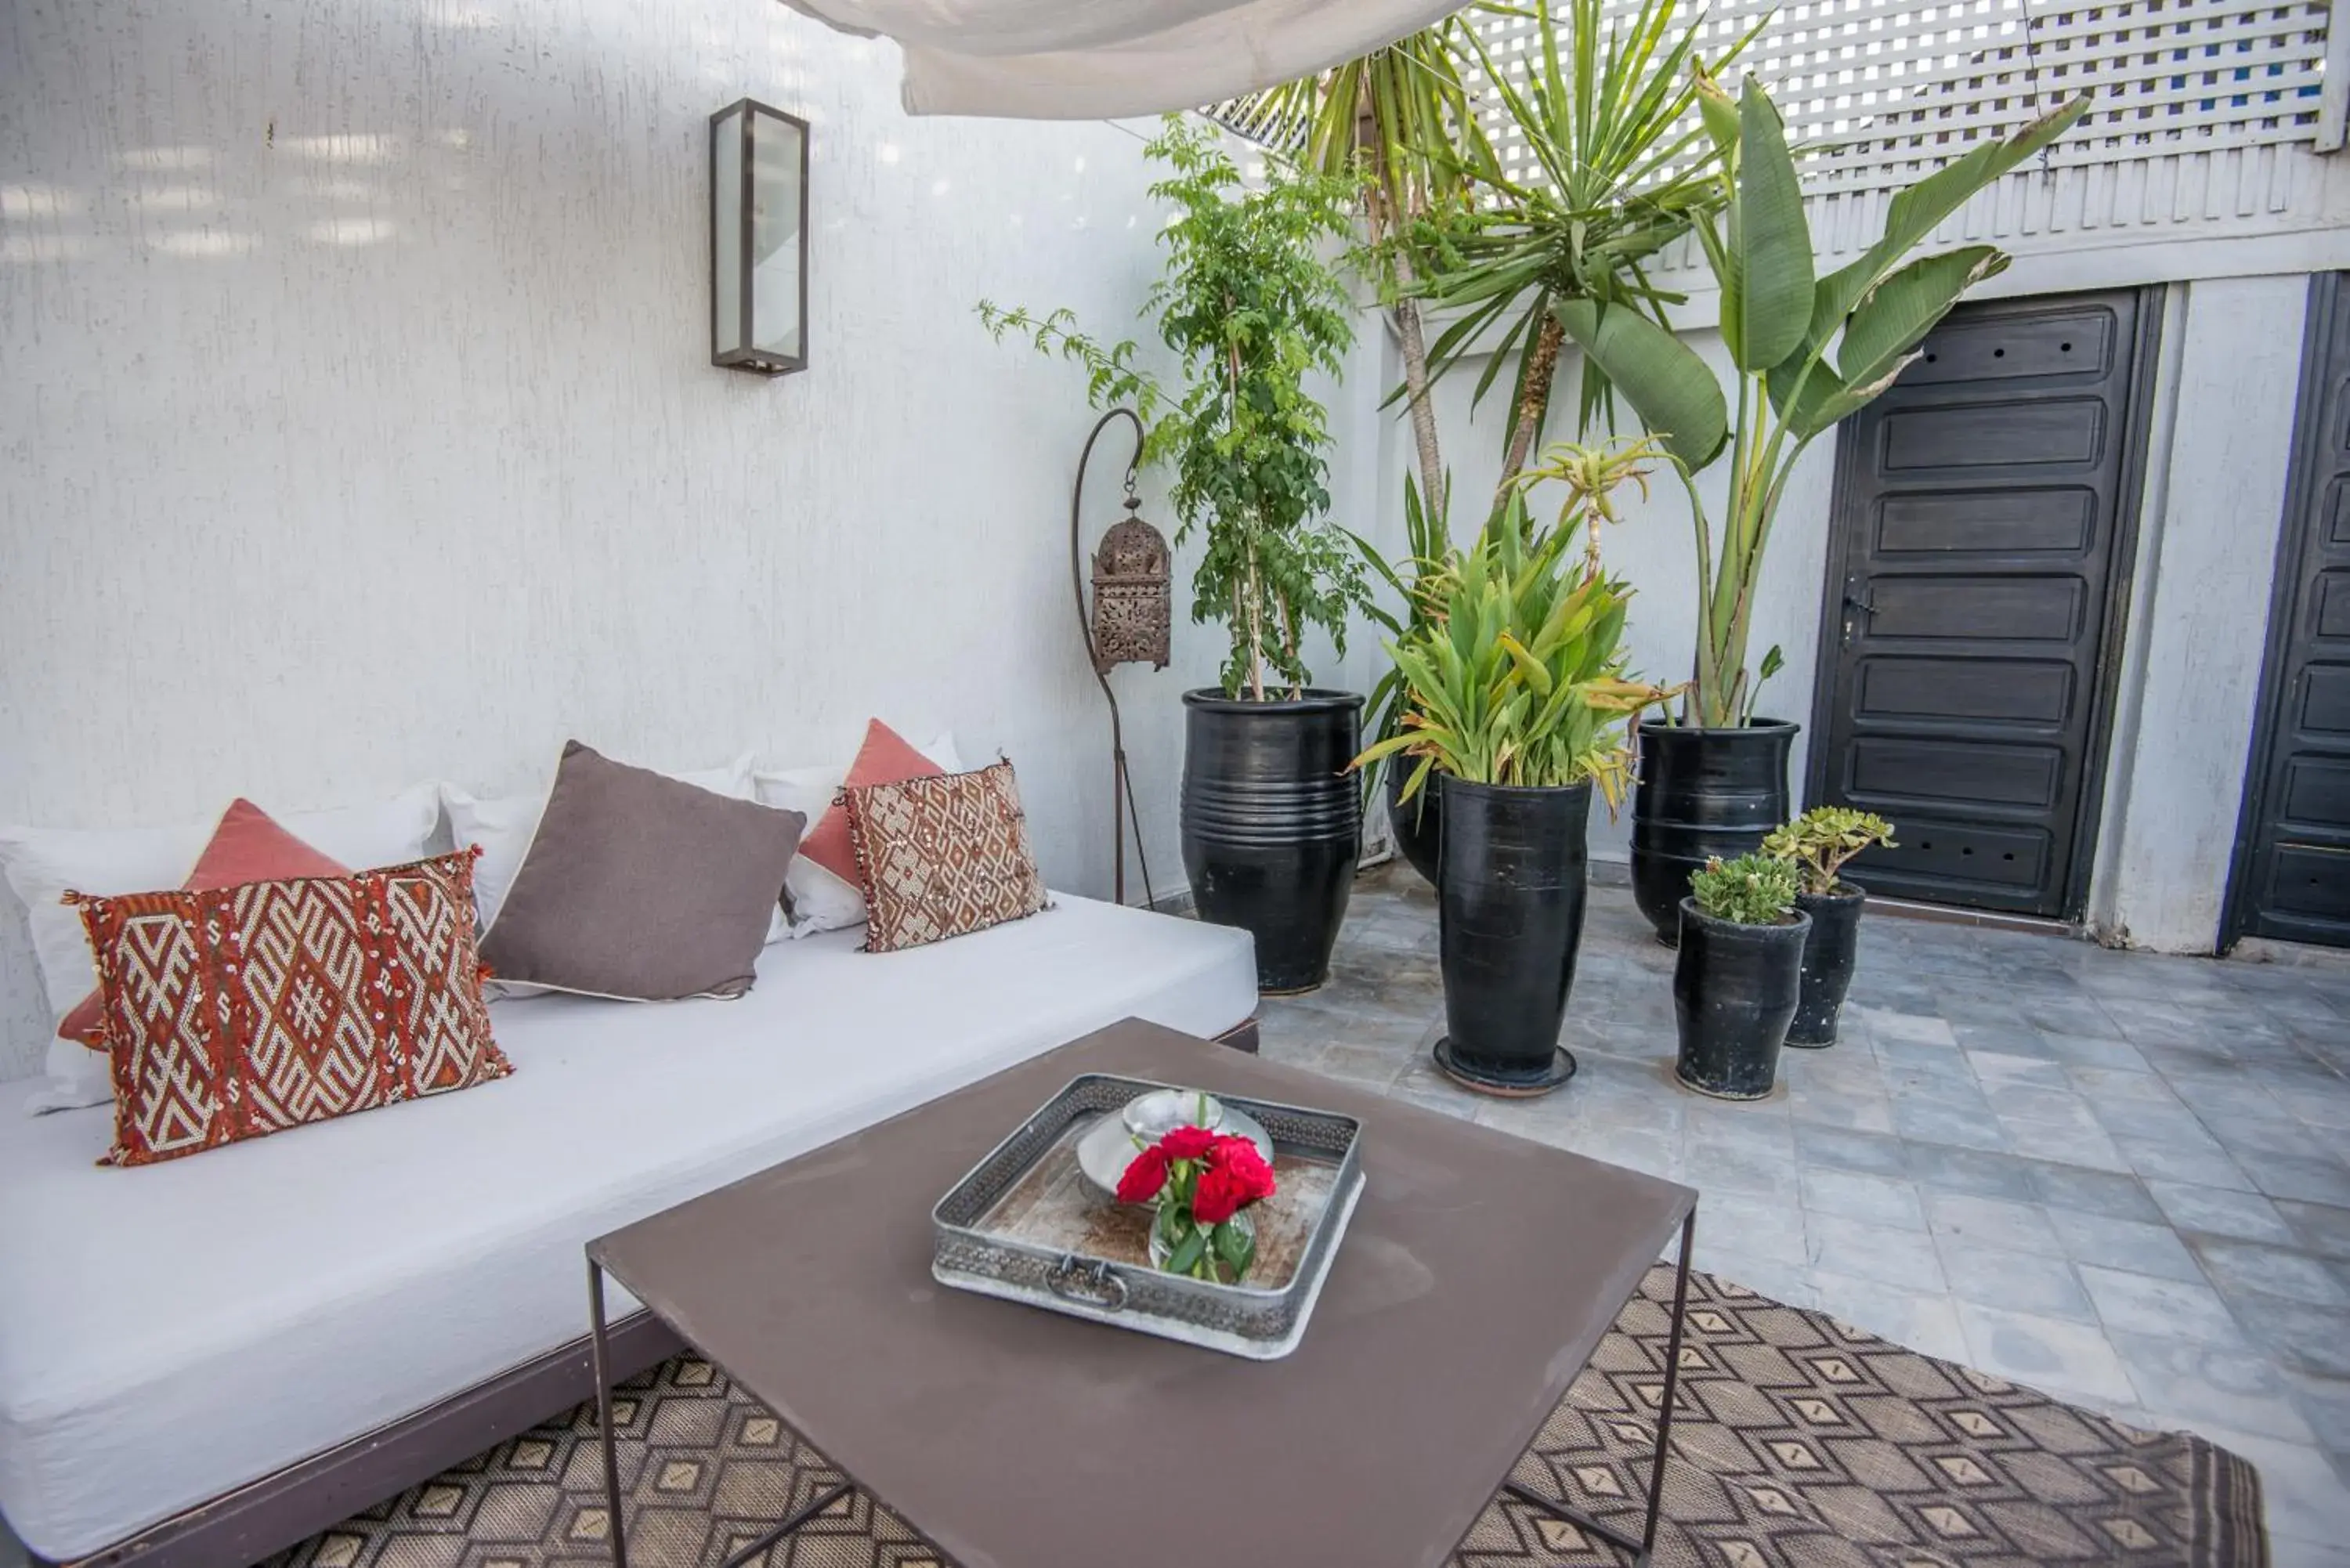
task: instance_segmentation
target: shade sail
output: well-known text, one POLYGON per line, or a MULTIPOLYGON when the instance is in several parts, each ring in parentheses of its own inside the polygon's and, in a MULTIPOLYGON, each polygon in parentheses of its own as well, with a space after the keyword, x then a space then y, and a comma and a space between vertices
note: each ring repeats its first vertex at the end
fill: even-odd
POLYGON ((1094 119, 1152 113, 1215 102, 1282 83, 1359 56, 1457 10, 1461 0, 785 0, 791 6, 843 31, 890 36, 904 47, 904 105, 912 113, 1042 119, 1094 119))

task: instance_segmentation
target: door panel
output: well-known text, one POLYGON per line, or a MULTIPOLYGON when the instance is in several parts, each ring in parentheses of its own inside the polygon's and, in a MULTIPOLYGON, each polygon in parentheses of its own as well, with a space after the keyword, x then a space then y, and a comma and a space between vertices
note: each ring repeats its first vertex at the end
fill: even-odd
POLYGON ((2241 836, 2230 932, 2350 947, 2350 275, 2334 275, 2314 285, 2284 525, 2280 540, 2269 651, 2247 791, 2245 832, 2241 836))
POLYGON ((1878 812, 1896 822, 1898 847, 1868 854, 1855 870, 1875 891, 2045 917, 2075 914, 2084 896, 2088 811, 2104 742, 2106 675, 2136 495, 2147 306, 2135 291, 1960 306, 1938 328, 1895 387, 1842 429, 1811 798, 1878 812))

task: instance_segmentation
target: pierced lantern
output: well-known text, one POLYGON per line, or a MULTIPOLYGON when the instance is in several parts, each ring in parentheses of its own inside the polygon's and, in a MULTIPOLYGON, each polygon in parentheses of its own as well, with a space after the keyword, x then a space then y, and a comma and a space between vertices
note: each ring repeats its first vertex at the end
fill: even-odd
POLYGON ((1171 615, 1171 552, 1163 535, 1138 515, 1139 501, 1129 493, 1124 504, 1128 514, 1106 533, 1093 556, 1092 642, 1096 667, 1099 673, 1124 662, 1146 662, 1162 670, 1170 661, 1171 615))

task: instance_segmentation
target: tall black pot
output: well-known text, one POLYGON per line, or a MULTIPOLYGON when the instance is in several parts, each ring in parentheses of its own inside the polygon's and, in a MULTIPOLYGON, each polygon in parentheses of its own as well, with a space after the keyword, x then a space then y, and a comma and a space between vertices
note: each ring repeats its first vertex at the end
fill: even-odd
POLYGON ((1759 848, 1765 835, 1791 816, 1787 769, 1790 748, 1801 727, 1794 722, 1759 719, 1741 727, 1708 729, 1644 720, 1639 725, 1638 778, 1634 799, 1631 846, 1631 876, 1636 902, 1665 946, 1679 941, 1680 902, 1690 892, 1689 877, 1717 855, 1726 860, 1759 848))
POLYGON ((1681 923, 1673 988, 1679 1043, 1676 1074, 1685 1085, 1715 1097, 1740 1100, 1762 1099, 1773 1091, 1779 1055, 1798 1002, 1803 950, 1812 922, 1801 912, 1782 925, 1750 925, 1717 919, 1701 911, 1692 897, 1679 904, 1681 923))
POLYGON ((1839 1012, 1855 972, 1858 926, 1866 898, 1865 888, 1847 881, 1838 881, 1835 891, 1827 894, 1798 893, 1796 907, 1810 917, 1811 925, 1802 958, 1800 998, 1786 1040, 1788 1046, 1823 1048, 1836 1043, 1839 1012))
POLYGON ((1541 1094, 1563 1085, 1575 1073, 1575 1058, 1558 1045, 1584 922, 1587 888, 1586 833, 1591 794, 1589 782, 1556 788, 1499 787, 1449 777, 1443 788, 1444 823, 1439 858, 1440 950, 1448 1033, 1435 1047, 1439 1066, 1457 1081, 1480 1091, 1516 1096, 1541 1094))
POLYGON ((1406 861, 1431 886, 1438 884, 1440 843, 1442 821, 1441 784, 1444 775, 1431 768, 1420 788, 1408 803, 1397 799, 1419 759, 1399 757, 1389 760, 1385 768, 1384 795, 1392 839, 1406 861))
POLYGON ((1211 688, 1185 692, 1187 722, 1181 809, 1182 853, 1198 913, 1206 921, 1246 929, 1253 934, 1260 991, 1269 993, 1303 992, 1322 985, 1347 906, 1361 846, 1360 781, 1345 771, 1359 749, 1361 695, 1310 689, 1300 698, 1257 701, 1232 699, 1211 688))

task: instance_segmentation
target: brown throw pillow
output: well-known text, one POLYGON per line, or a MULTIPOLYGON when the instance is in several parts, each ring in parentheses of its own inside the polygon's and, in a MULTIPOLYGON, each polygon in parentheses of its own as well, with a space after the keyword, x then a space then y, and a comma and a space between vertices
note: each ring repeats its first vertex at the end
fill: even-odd
POLYGON ((483 957, 500 983, 629 1000, 668 1000, 699 996, 738 996, 747 991, 805 822, 802 815, 728 797, 647 770, 613 762, 574 740, 567 743, 536 836, 493 927, 481 942, 483 957))
POLYGON ((75 896, 98 969, 116 1095, 116 1140, 102 1165, 141 1165, 504 1076, 513 1070, 494 1043, 481 994, 470 852, 346 876, 296 877, 105 898, 75 896))
POLYGON ((1045 906, 1045 889, 1033 857, 1012 764, 1001 762, 971 773, 922 777, 843 790, 858 868, 870 905, 866 951, 883 952, 927 944, 1032 915, 1045 906))

